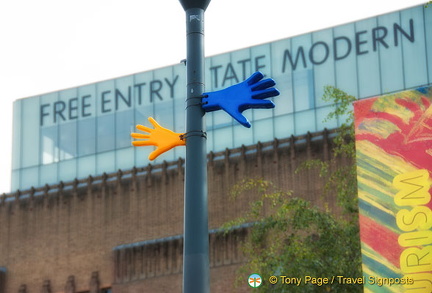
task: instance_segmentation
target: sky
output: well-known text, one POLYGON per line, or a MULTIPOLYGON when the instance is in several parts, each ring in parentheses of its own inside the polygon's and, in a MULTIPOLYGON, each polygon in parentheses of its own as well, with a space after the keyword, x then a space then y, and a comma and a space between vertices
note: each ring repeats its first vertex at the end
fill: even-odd
MULTIPOLYGON (((159 0, 155 1, 137 0, 77 0, 73 1, 59 0, 5 0, 0 2, 0 120, 2 133, 0 143, 0 194, 10 192, 12 145, 12 123, 13 101, 19 99, 163 67, 179 63, 186 56, 185 14, 178 0, 159 0)), ((277 0, 212 0, 205 14, 205 55, 210 56, 298 35, 418 5, 424 4, 427 0, 319 0, 299 1, 277 0)))

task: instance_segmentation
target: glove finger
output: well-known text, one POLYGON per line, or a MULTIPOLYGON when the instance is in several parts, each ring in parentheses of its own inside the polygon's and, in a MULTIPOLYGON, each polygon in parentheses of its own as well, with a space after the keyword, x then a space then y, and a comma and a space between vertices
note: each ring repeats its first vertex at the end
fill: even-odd
POLYGON ((151 133, 151 132, 154 130, 150 128, 142 125, 136 125, 136 128, 142 131, 151 133))
POLYGON ((236 119, 239 123, 245 127, 250 128, 251 126, 251 125, 248 119, 242 115, 241 117, 238 117, 238 119, 236 119))
POLYGON ((161 126, 157 123, 155 119, 151 117, 148 117, 148 121, 156 128, 161 128, 161 126))
POLYGON ((256 99, 250 103, 248 108, 259 109, 265 109, 274 108, 275 106, 275 104, 270 100, 266 100, 256 99))
MULTIPOLYGON (((225 109, 226 112, 233 118, 241 124, 246 127, 249 128, 251 127, 251 125, 247 118, 241 114, 241 112, 235 110, 225 109)), ((244 108, 242 111, 247 109, 248 108, 244 108)))
POLYGON ((264 76, 261 72, 258 71, 254 73, 246 80, 246 82, 248 85, 252 85, 256 83, 261 80, 264 76))
POLYGON ((271 89, 259 90, 261 91, 252 92, 252 98, 255 99, 263 99, 271 97, 277 96, 281 93, 275 88, 269 88, 271 89))
POLYGON ((271 87, 275 85, 276 84, 274 80, 272 79, 266 79, 257 83, 250 88, 254 91, 256 91, 266 89, 271 87))
POLYGON ((150 135, 146 134, 136 133, 131 133, 131 135, 130 133, 131 137, 139 139, 146 139, 150 138, 150 135))
POLYGON ((132 145, 137 146, 143 146, 156 145, 156 143, 152 141, 147 140, 145 141, 132 141, 132 145))
POLYGON ((162 153, 158 147, 157 149, 149 154, 148 159, 152 161, 155 159, 162 153))
POLYGON ((176 146, 174 145, 169 145, 167 146, 159 147, 154 150, 154 151, 149 154, 149 160, 153 160, 157 158, 157 157, 163 153, 164 153, 170 150, 176 146))

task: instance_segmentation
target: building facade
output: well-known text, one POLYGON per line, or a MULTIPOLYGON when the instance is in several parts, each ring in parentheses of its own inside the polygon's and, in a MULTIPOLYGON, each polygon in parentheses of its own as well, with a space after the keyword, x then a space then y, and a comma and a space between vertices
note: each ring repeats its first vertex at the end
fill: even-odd
MULTIPOLYGON (((0 232, 1 238, 0 255, 1 265, 5 271, 5 292, 99 292, 103 289, 115 292, 181 292, 182 279, 183 199, 184 161, 180 160, 117 172, 28 190, 11 194, 12 198, 3 197, 0 203, 0 232)), ((245 260, 240 245, 248 231, 247 226, 238 227, 226 235, 219 233, 221 225, 243 213, 252 201, 258 200, 258 194, 244 194, 234 201, 230 196, 230 191, 234 185, 244 179, 261 178, 273 181, 278 187, 294 191, 321 206, 326 203, 336 211, 334 198, 321 198, 322 179, 316 170, 294 172, 305 159, 327 159, 331 157, 331 133, 326 131, 278 140, 209 154, 208 170, 211 285, 211 292, 247 292, 249 285, 234 288, 235 272, 245 260)))
MULTIPOLYGON (((275 80, 281 95, 273 99, 276 106, 273 110, 251 110, 244 113, 254 125, 250 130, 236 124, 228 114, 219 111, 206 114, 206 119, 208 138, 207 149, 214 152, 270 140, 338 127, 338 121, 322 122, 332 107, 321 99, 325 85, 335 86, 356 97, 364 98, 423 86, 432 83, 432 10, 419 6, 412 8, 282 40, 206 58, 206 91, 215 91, 242 81, 258 70, 275 80)), ((14 105, 13 157, 12 170, 12 190, 23 189, 93 176, 148 164, 147 156, 152 149, 136 149, 131 146, 130 134, 137 124, 148 124, 147 117, 151 116, 164 126, 177 132, 184 132, 185 116, 184 108, 186 77, 185 66, 180 64, 159 69, 19 100, 14 105)), ((172 161, 184 156, 183 148, 176 148, 155 162, 172 161)))
MULTIPOLYGON (((146 124, 149 116, 154 117, 160 124, 177 132, 184 132, 185 66, 181 64, 19 100, 14 105, 12 188, 14 192, 0 197, 0 292, 181 292, 183 213, 183 179, 184 149, 178 148, 164 154, 151 164, 146 159, 152 148, 132 148, 130 134, 137 124, 146 124)), ((239 245, 248 232, 247 226, 238 227, 226 235, 219 233, 220 226, 244 212, 257 195, 253 194, 231 201, 228 194, 234 184, 249 178, 264 178, 287 190, 292 190, 319 205, 329 204, 337 213, 333 198, 321 198, 322 180, 315 171, 294 172, 301 162, 312 158, 329 159, 331 146, 328 129, 336 129, 343 120, 322 122, 333 106, 321 99, 325 85, 335 86, 352 95, 364 98, 432 84, 432 9, 419 6, 323 30, 206 58, 206 91, 218 90, 242 81, 258 70, 275 80, 281 95, 274 98, 275 108, 271 110, 252 110, 244 112, 252 124, 251 130, 237 124, 224 112, 206 113, 208 146, 211 292, 247 292, 247 285, 234 288, 235 272, 245 260, 239 245)))

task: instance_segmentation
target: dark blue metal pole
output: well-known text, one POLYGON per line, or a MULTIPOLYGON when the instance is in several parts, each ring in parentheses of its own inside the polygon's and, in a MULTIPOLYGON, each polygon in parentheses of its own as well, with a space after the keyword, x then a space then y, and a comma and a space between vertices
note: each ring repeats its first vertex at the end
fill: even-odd
POLYGON ((201 106, 202 93, 204 92, 204 12, 211 0, 180 0, 186 14, 187 50, 187 57, 186 61, 187 75, 186 118, 186 151, 185 174, 184 223, 183 274, 183 293, 210 293, 209 282, 209 255, 208 222, 207 178, 206 141, 204 111, 201 106))

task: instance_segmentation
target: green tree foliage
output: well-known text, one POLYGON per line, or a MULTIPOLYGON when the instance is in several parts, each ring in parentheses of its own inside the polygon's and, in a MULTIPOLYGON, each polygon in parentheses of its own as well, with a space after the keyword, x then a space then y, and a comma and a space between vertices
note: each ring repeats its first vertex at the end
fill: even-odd
POLYGON ((343 210, 343 215, 336 215, 324 207, 316 207, 292 192, 279 190, 270 182, 259 179, 250 179, 237 184, 232 191, 233 198, 249 192, 258 192, 261 199, 252 203, 248 212, 241 217, 223 226, 227 228, 246 223, 252 223, 249 236, 243 245, 243 249, 248 261, 239 271, 237 285, 244 287, 248 276, 253 273, 261 274, 263 282, 256 292, 362 292, 362 286, 342 284, 337 277, 361 278, 361 257, 358 220, 356 170, 355 165, 341 166, 336 164, 337 158, 343 156, 354 162, 355 157, 352 103, 355 98, 334 87, 325 87, 324 100, 335 102, 336 108, 326 119, 340 119, 345 117, 346 121, 340 128, 334 140, 333 157, 330 161, 315 160, 306 162, 301 168, 319 168, 321 176, 327 179, 323 192, 336 193, 338 204, 343 210), (328 278, 329 283, 333 280, 333 284, 325 284, 317 285, 325 279, 315 279, 316 284, 305 284, 306 276, 313 278, 328 278), (293 284, 281 284, 282 276, 291 282, 295 277, 301 280, 300 286, 293 284), (273 286, 268 280, 273 275, 279 279, 273 286))

